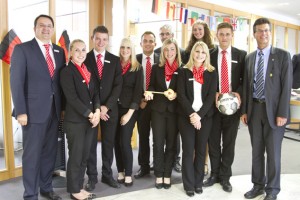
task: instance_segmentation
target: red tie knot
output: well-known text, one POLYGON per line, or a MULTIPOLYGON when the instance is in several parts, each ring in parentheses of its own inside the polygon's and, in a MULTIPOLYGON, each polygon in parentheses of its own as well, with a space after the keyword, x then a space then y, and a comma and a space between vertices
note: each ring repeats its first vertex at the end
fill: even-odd
POLYGON ((222 53, 224 55, 228 52, 225 50, 223 50, 222 53))
POLYGON ((150 57, 148 56, 146 57, 147 61, 150 61, 150 57))
POLYGON ((97 59, 101 59, 102 55, 103 54, 98 54, 97 57, 97 59))
POLYGON ((50 44, 45 44, 43 45, 48 52, 50 45, 50 44))

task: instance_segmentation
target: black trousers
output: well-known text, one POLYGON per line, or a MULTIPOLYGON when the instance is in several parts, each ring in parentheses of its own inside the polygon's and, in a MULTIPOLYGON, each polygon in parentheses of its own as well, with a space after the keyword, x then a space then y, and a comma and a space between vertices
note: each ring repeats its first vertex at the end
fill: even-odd
POLYGON ((57 116, 55 112, 55 105, 53 104, 51 112, 49 115, 48 120, 43 123, 31 123, 29 122, 26 126, 22 126, 23 136, 23 153, 22 157, 23 181, 24 188, 25 190, 23 196, 24 200, 38 200, 38 191, 40 188, 40 192, 48 192, 53 191, 52 182, 52 178, 56 160, 58 139, 58 121, 57 116))
POLYGON ((201 121, 202 126, 200 130, 195 129, 193 125, 190 122, 189 118, 181 115, 178 118, 178 123, 179 129, 182 139, 182 178, 183 182, 184 190, 189 191, 193 191, 197 188, 201 188, 203 183, 204 175, 204 169, 206 150, 206 146, 211 129, 212 123, 212 118, 203 118, 201 121))
POLYGON ((93 133, 95 128, 91 128, 91 123, 82 123, 64 122, 64 130, 65 130, 68 143, 69 156, 67 168, 67 192, 72 193, 79 193, 81 189, 83 189, 84 176, 86 169, 88 158, 89 158, 90 150, 93 138, 93 133))
POLYGON ((138 111, 138 115, 137 124, 139 136, 139 144, 138 163, 142 169, 147 171, 150 170, 150 143, 149 136, 150 138, 151 118, 151 102, 149 102, 144 109, 139 109, 138 111))
MULTIPOLYGON (((118 120, 118 109, 114 109, 109 111, 108 114, 110 117, 108 121, 106 121, 100 120, 101 135, 101 139, 102 161, 102 177, 110 179, 113 175, 111 167, 112 165, 114 154, 113 152, 114 148, 115 139, 116 131, 118 120)), ((89 180, 96 182, 98 182, 97 161, 97 146, 98 142, 97 137, 98 133, 96 129, 95 128, 93 135, 93 137, 90 154, 87 167, 87 174, 89 178, 89 180)))
POLYGON ((267 116, 265 103, 261 103, 253 102, 252 115, 250 119, 248 119, 248 127, 249 129, 252 147, 252 180, 253 184, 258 185, 265 187, 266 194, 273 194, 277 195, 280 191, 280 181, 281 159, 281 149, 283 137, 284 136, 285 126, 279 127, 272 129, 270 126, 267 116), (265 152, 267 156, 267 159, 265 159, 265 152))
POLYGON ((228 115, 224 115, 217 111, 213 117, 213 123, 212 130, 209 137, 209 153, 211 165, 211 171, 212 175, 216 175, 223 180, 229 180, 232 175, 232 171, 231 167, 234 161, 235 145, 238 129, 240 119, 239 118, 239 112, 229 116, 228 115))
POLYGON ((117 166, 118 172, 125 172, 125 176, 131 176, 132 174, 133 162, 133 154, 132 150, 131 141, 132 136, 134 127, 137 119, 137 111, 135 111, 129 121, 123 126, 120 125, 120 121, 122 116, 128 112, 128 108, 120 108, 119 106, 119 122, 117 128, 116 136, 115 149, 116 164, 117 166))
POLYGON ((174 156, 176 153, 176 141, 178 132, 177 123, 177 118, 175 113, 166 112, 162 112, 152 111, 151 116, 153 135, 153 143, 154 165, 154 173, 156 177, 167 177, 167 178, 171 177, 173 163, 174 161, 174 156))

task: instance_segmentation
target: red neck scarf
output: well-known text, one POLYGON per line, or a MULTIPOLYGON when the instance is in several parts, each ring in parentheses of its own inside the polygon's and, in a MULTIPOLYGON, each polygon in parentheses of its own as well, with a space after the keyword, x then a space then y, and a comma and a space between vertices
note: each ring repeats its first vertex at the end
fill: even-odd
POLYGON ((165 66, 165 75, 166 81, 170 81, 174 72, 176 71, 178 67, 178 62, 177 64, 176 60, 174 60, 171 66, 168 62, 169 61, 166 61, 165 66))
POLYGON ((194 65, 193 70, 193 75, 196 81, 200 83, 201 84, 205 83, 204 82, 204 76, 203 78, 204 69, 203 65, 201 66, 197 69, 194 65))
POLYGON ((83 62, 81 66, 81 67, 74 62, 72 60, 72 62, 80 73, 82 77, 85 81, 86 84, 89 85, 90 79, 91 74, 90 73, 87 69, 87 68, 83 62))
POLYGON ((122 75, 123 75, 129 70, 131 65, 130 61, 126 63, 121 63, 122 67, 122 75))

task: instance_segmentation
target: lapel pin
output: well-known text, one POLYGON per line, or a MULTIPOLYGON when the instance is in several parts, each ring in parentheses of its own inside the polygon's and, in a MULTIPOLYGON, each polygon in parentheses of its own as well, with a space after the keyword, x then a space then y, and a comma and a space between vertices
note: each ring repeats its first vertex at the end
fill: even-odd
POLYGON ((82 80, 83 83, 85 83, 85 80, 82 80))
POLYGON ((111 62, 108 60, 104 60, 104 62, 109 63, 111 62))
POLYGON ((271 72, 270 77, 272 77, 273 76, 271 72))

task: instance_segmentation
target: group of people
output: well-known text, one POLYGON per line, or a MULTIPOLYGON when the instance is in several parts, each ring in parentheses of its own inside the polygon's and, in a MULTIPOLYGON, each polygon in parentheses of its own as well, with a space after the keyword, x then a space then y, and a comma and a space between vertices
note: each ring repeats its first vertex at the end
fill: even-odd
POLYGON ((98 182, 97 160, 98 124, 100 124, 101 134, 102 182, 114 188, 120 188, 121 183, 128 187, 133 185, 132 173, 133 155, 131 144, 132 133, 136 122, 139 135, 138 173, 134 174, 135 180, 150 174, 150 129, 153 134, 153 164, 156 189, 170 189, 172 169, 182 172, 183 187, 188 197, 203 193, 203 187, 208 187, 220 182, 224 191, 231 192, 230 178, 232 174, 231 166, 234 160, 235 144, 240 120, 249 127, 252 149, 252 178, 253 188, 243 196, 248 200, 266 193, 265 200, 275 200, 280 190, 280 170, 281 148, 285 125, 288 123, 290 92, 292 85, 292 64, 289 52, 271 46, 271 22, 265 18, 258 18, 253 25, 253 34, 257 42, 257 50, 249 54, 230 45, 234 35, 232 25, 224 22, 218 25, 216 33, 219 45, 213 45, 210 29, 204 21, 196 21, 193 25, 188 47, 184 50, 179 47, 171 27, 167 24, 160 28, 160 37, 163 43, 161 48, 156 49, 156 36, 152 31, 145 31, 141 37, 141 45, 143 53, 136 55, 133 41, 126 37, 121 41, 118 57, 105 50, 110 41, 106 26, 96 26, 92 34, 93 49, 88 53, 85 44, 81 39, 72 40, 70 47, 70 59, 66 65, 63 49, 52 43, 51 38, 54 32, 54 21, 49 15, 39 15, 34 22, 35 39, 15 46, 11 62, 11 89, 14 106, 13 115, 23 127, 23 182, 25 190, 23 198, 27 200, 37 200, 39 194, 48 199, 61 200, 60 196, 53 191, 52 178, 57 148, 58 122, 63 117, 69 152, 67 168, 67 191, 72 199, 92 199, 96 197, 92 192, 98 182), (224 93, 232 93, 239 99, 240 109, 233 115, 224 115, 216 109, 217 98, 224 93), (207 149, 210 158, 211 172, 210 177, 204 181, 207 149), (118 174, 117 179, 113 178, 112 166, 115 153, 118 174), (182 169, 180 165, 180 138, 182 142, 182 169), (84 186, 85 172, 89 178, 84 186), (268 159, 265 164, 265 151, 268 159))

